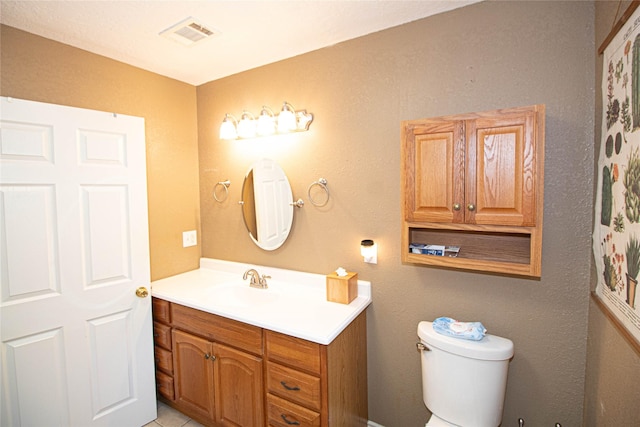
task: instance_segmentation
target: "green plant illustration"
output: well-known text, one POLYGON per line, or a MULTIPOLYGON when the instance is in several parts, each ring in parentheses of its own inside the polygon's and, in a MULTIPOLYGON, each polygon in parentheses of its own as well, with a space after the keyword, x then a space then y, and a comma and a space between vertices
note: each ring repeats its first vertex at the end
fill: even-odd
POLYGON ((606 226, 610 226, 611 222, 612 208, 612 193, 613 179, 611 171, 608 166, 605 165, 603 168, 602 191, 601 210, 601 224, 606 226))
POLYGON ((635 150, 631 152, 624 175, 624 182, 625 190, 624 194, 625 204, 625 214, 631 223, 635 223, 640 222, 640 157, 638 153, 638 147, 635 150))
POLYGON ((631 235, 627 243, 625 253, 626 257, 627 269, 627 274, 634 279, 636 279, 640 270, 640 243, 635 235, 631 235))
MULTIPOLYGON (((634 39, 632 50, 631 83, 632 90, 631 103, 632 118, 633 124, 633 129, 640 127, 640 32, 634 39)), ((613 64, 611 64, 611 68, 613 68, 613 64)))
MULTIPOLYGON (((628 95, 623 103, 622 103, 621 108, 620 123, 623 125, 623 129, 625 134, 625 143, 626 141, 626 133, 631 132, 631 126, 632 120, 629 111, 629 99, 628 95)), ((617 151, 619 152, 619 148, 617 151)))
POLYGON ((616 284, 618 279, 616 274, 615 267, 614 268, 610 255, 603 255, 604 268, 603 273, 605 285, 612 291, 616 289, 616 284))
POLYGON ((601 246, 603 257, 602 256, 604 267, 603 272, 603 276, 605 284, 611 291, 615 291, 624 286, 624 285, 621 279, 622 275, 622 265, 625 261, 625 255, 619 252, 616 252, 616 246, 613 240, 613 233, 609 233, 601 240, 601 246))
POLYGON ((622 212, 618 212, 616 216, 613 220, 613 223, 614 231, 620 233, 624 232, 625 227, 624 226, 624 218, 622 212))

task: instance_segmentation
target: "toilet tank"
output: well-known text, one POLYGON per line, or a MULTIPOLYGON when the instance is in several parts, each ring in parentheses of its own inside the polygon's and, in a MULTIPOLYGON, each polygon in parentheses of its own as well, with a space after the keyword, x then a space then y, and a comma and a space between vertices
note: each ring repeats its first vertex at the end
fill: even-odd
POLYGON ((439 418, 456 425, 466 427, 495 427, 500 425, 502 417, 509 360, 513 355, 513 343, 509 339, 487 334, 480 342, 445 336, 436 332, 432 326, 432 322, 423 321, 418 324, 418 335, 422 344, 429 349, 421 352, 423 399, 428 409, 439 418))

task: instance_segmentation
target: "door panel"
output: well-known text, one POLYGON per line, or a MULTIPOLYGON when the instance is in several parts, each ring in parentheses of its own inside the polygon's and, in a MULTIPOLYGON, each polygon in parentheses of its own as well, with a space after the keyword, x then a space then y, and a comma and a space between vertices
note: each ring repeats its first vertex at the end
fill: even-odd
POLYGON ((83 247, 84 283, 88 286, 112 284, 122 280, 131 280, 131 252, 128 237, 130 226, 127 211, 127 186, 120 185, 118 186, 82 186, 81 191, 83 247))
POLYGON ((213 343, 213 351, 216 356, 214 374, 215 387, 218 392, 216 396, 216 422, 225 427, 261 427, 264 421, 262 358, 217 343, 213 343))
POLYGON ((175 329, 172 332, 173 362, 175 386, 175 397, 177 402, 194 412, 198 413, 201 417, 213 420, 215 416, 213 374, 212 345, 209 341, 175 329))
POLYGON ((434 120, 413 128, 405 143, 409 145, 404 148, 407 171, 405 173, 413 191, 407 192, 405 201, 407 205, 408 221, 449 222, 464 222, 464 211, 454 206, 464 204, 464 183, 465 179, 464 164, 464 124, 460 121, 440 121, 434 120))
POLYGON ((65 427, 70 425, 68 407, 69 398, 65 384, 65 365, 63 332, 61 328, 48 330, 25 337, 4 342, 2 356, 7 368, 4 379, 8 388, 18 395, 28 396, 35 401, 49 401, 50 405, 44 405, 36 410, 30 405, 19 404, 16 398, 8 402, 2 401, 9 407, 3 407, 3 411, 9 411, 12 415, 12 425, 3 421, 2 425, 47 426, 56 426, 65 427))
POLYGON ((1 271, 0 298, 2 349, 2 377, 13 379, 2 383, 2 425, 24 425, 141 426, 156 417, 151 316, 151 298, 136 298, 136 287, 150 285, 144 130, 144 120, 140 118, 1 97, 0 158, 0 227, 1 271), (39 380, 44 384, 42 389, 31 386, 39 380))
POLYGON ((535 182, 533 154, 535 150, 533 146, 533 114, 516 116, 476 120, 468 128, 468 152, 469 170, 475 170, 476 180, 469 180, 466 197, 467 203, 475 203, 475 210, 467 210, 467 222, 481 224, 494 224, 524 226, 535 226, 535 182))

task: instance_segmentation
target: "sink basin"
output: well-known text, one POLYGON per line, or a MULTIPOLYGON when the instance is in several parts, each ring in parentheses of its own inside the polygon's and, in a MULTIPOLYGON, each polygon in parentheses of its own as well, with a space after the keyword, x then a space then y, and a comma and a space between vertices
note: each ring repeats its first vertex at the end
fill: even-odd
POLYGON ((234 307, 243 308, 253 306, 259 306, 273 303, 279 299, 279 294, 268 288, 264 289, 252 288, 248 284, 244 283, 236 283, 222 284, 211 287, 206 292, 206 298, 217 305, 228 307, 234 307))

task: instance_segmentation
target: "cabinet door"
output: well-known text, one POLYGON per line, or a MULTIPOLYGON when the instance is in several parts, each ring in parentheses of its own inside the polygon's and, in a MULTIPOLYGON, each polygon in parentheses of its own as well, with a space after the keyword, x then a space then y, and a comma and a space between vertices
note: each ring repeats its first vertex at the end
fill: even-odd
POLYGON ((511 113, 507 110, 503 113, 467 121, 466 126, 466 138, 467 180, 465 200, 465 222, 473 224, 488 224, 522 226, 535 226, 536 196, 536 136, 535 112, 530 110, 526 112, 520 111, 511 113))
POLYGON ((465 179, 464 162, 464 121, 428 119, 415 123, 409 123, 404 126, 402 153, 403 190, 405 220, 410 221, 442 222, 453 223, 464 222, 464 183, 465 179))
POLYGON ((172 330, 173 342, 174 373, 175 391, 175 398, 176 402, 205 418, 214 419, 213 358, 212 344, 208 341, 177 330, 172 330))
POLYGON ((214 343, 213 348, 215 356, 214 369, 214 374, 216 394, 215 402, 217 407, 216 422, 222 426, 258 427, 264 425, 264 401, 262 363, 262 359, 244 352, 236 350, 221 344, 214 343))

